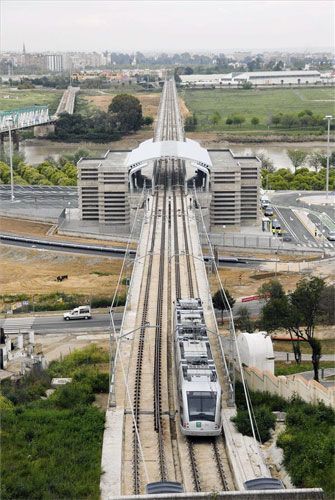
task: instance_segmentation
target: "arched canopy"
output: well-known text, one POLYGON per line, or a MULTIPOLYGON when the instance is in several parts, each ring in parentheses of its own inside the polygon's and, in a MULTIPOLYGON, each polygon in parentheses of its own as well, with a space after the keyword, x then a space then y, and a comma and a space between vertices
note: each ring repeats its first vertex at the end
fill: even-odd
POLYGON ((188 139, 184 141, 159 141, 155 142, 151 139, 141 143, 138 147, 129 153, 126 164, 130 175, 146 165, 148 161, 167 158, 189 160, 200 169, 208 173, 212 166, 211 160, 206 149, 201 147, 198 142, 188 139))

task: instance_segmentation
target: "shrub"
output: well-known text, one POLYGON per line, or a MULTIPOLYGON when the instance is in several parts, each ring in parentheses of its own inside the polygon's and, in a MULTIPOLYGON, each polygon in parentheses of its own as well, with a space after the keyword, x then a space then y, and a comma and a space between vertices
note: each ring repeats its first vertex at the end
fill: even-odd
POLYGON ((50 398, 50 402, 52 402, 57 408, 66 409, 72 409, 90 404, 94 401, 95 397, 91 387, 85 384, 77 382, 73 382, 65 385, 59 388, 54 392, 50 398))
MULTIPOLYGON (((275 416, 267 406, 264 405, 259 407, 254 407, 255 420, 254 424, 255 428, 256 436, 262 442, 269 440, 271 436, 270 430, 274 429, 276 418, 275 416)), ((248 411, 239 409, 236 416, 230 419, 235 423, 237 428, 239 432, 245 435, 252 436, 252 431, 248 411)))
POLYGON ((83 349, 77 350, 67 356, 63 360, 52 361, 49 366, 48 372, 51 377, 72 377, 78 368, 89 365, 97 365, 103 363, 108 363, 109 359, 109 353, 102 348, 95 345, 96 344, 92 344, 83 349))

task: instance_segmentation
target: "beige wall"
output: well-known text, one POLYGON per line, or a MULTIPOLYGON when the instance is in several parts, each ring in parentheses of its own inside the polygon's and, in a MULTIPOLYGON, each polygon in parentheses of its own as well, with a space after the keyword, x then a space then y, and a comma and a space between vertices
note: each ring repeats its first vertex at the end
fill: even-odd
POLYGON ((328 406, 335 408, 335 387, 331 388, 326 388, 319 383, 313 380, 308 381, 299 375, 288 376, 275 376, 266 371, 264 373, 256 368, 246 368, 244 372, 248 387, 252 390, 264 392, 267 391, 272 394, 276 394, 288 400, 295 395, 297 395, 306 402, 315 404, 322 401, 328 406))

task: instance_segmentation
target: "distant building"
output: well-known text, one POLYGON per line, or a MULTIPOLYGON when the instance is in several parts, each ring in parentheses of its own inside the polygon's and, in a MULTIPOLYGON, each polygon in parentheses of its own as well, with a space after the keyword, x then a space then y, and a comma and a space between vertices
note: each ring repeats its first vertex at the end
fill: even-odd
POLYGON ((48 54, 45 56, 46 60, 46 66, 49 71, 54 72, 62 72, 63 70, 63 58, 62 54, 48 54))
POLYGON ((319 71, 311 70, 287 70, 283 71, 276 71, 246 72, 235 76, 233 80, 237 83, 251 82, 254 85, 274 85, 297 84, 308 84, 319 83, 321 80, 321 75, 319 71))
POLYGON ((218 87, 223 86, 236 86, 241 85, 246 82, 251 82, 254 86, 263 85, 287 85, 291 84, 295 85, 304 84, 315 84, 321 82, 321 72, 314 70, 287 70, 283 71, 246 72, 238 73, 201 75, 180 75, 181 85, 186 86, 197 86, 201 87, 212 86, 218 87))

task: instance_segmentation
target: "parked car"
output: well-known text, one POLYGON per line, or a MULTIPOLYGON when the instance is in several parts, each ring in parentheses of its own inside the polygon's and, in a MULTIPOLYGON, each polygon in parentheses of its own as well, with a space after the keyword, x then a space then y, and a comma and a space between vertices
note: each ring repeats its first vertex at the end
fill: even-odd
POLYGON ((272 222, 272 233, 274 234, 278 234, 278 236, 281 236, 282 232, 281 226, 278 220, 277 219, 273 219, 272 222))
POLYGON ((274 215, 274 211, 272 207, 270 206, 268 206, 265 208, 264 215, 270 217, 268 216, 272 216, 274 215))
POLYGON ((66 320, 87 319, 87 320, 92 318, 90 306, 80 306, 76 308, 69 312, 64 313, 63 318, 64 316, 64 320, 66 320))
POLYGON ((326 238, 330 241, 335 241, 335 231, 328 231, 330 232, 326 233, 326 238))

